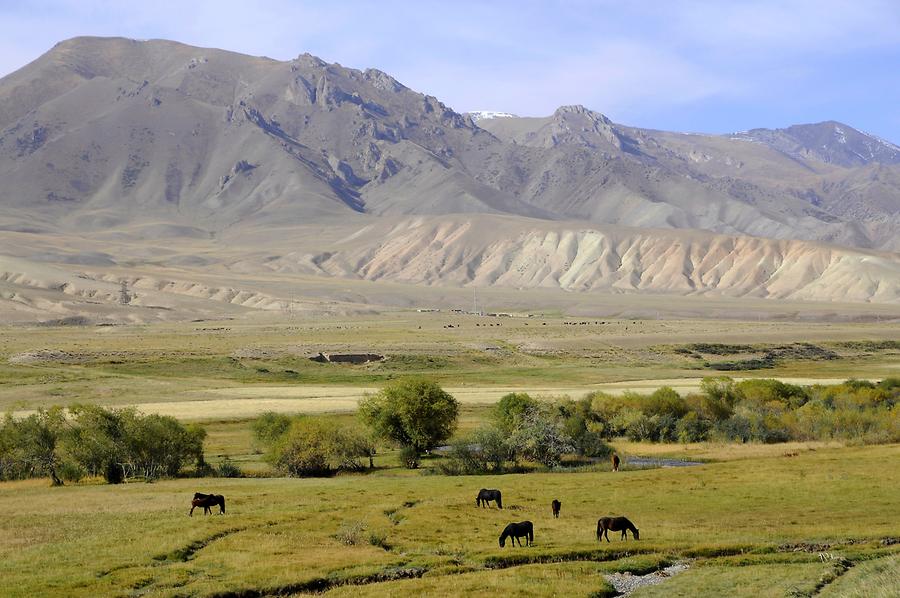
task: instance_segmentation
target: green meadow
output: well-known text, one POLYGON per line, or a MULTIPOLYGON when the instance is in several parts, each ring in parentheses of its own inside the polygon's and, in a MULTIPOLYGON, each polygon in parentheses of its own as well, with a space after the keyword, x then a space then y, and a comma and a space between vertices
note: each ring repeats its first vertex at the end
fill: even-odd
POLYGON ((311 479, 276 477, 252 435, 252 416, 277 404, 346 423, 356 420, 355 403, 368 390, 407 374, 422 374, 460 392, 459 438, 485 422, 492 403, 507 389, 578 398, 596 389, 623 390, 682 384, 686 393, 705 375, 814 381, 895 376, 900 369, 898 324, 671 321, 608 321, 578 325, 561 318, 507 319, 499 326, 480 326, 484 319, 428 314, 391 315, 335 322, 209 322, 152 326, 0 328, 0 410, 18 412, 77 402, 164 410, 164 405, 187 405, 183 418, 204 426, 206 459, 214 466, 227 457, 243 471, 243 478, 183 478, 109 485, 92 478, 54 488, 44 479, 0 482, 0 596, 255 596, 319 594, 341 596, 454 595, 492 593, 543 596, 616 596, 609 574, 624 573, 636 578, 682 563, 687 569, 635 590, 632 596, 900 596, 900 444, 857 446, 853 442, 723 443, 643 443, 619 439, 611 443, 621 455, 689 459, 698 466, 610 471, 606 461, 561 472, 446 477, 435 472, 439 457, 425 457, 420 470, 401 469, 395 449, 380 446, 373 471, 311 479), (627 515, 640 529, 640 540, 596 541, 596 521, 603 515, 627 515), (386 361, 355 366, 315 363, 307 358, 319 352, 379 352, 386 361), (508 522, 534 521, 534 546, 499 548, 498 535, 508 522), (228 513, 187 517, 192 495, 195 491, 224 494, 228 513), (479 488, 502 489, 504 510, 474 506, 479 488), (225 417, 217 410, 223 397, 242 408, 225 417), (552 499, 563 502, 560 519, 550 516, 552 499))
POLYGON ((674 562, 686 562, 690 567, 655 588, 645 588, 635 595, 712 595, 757 596, 814 595, 831 574, 852 588, 869 577, 853 574, 864 570, 894 580, 900 547, 900 493, 900 446, 828 448, 717 462, 687 468, 447 477, 385 467, 367 475, 344 475, 327 479, 181 479, 113 486, 84 484, 50 488, 44 479, 0 484, 0 556, 0 594, 7 596, 60 595, 246 596, 322 592, 344 595, 450 594, 495 589, 539 595, 586 595, 611 591, 602 574, 618 571, 647 574, 674 562), (615 533, 608 543, 595 540, 596 519, 606 514, 625 514, 641 529, 641 539, 621 541, 615 533), (227 515, 187 517, 192 492, 213 490, 227 496, 227 515), (536 525, 534 546, 499 548, 497 539, 506 522, 529 519, 536 525), (504 510, 477 508, 473 500, 481 486, 503 489, 504 510), (562 500, 561 518, 551 518, 550 500, 562 500))

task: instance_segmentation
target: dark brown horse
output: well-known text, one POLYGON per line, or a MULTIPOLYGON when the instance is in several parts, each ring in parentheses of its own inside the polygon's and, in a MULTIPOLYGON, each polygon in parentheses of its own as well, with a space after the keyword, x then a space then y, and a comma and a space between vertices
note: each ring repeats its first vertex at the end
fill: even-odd
POLYGON ((627 531, 631 531, 635 540, 639 540, 639 531, 630 520, 625 517, 603 517, 598 520, 597 527, 597 537, 598 541, 602 541, 603 536, 609 543, 608 531, 622 531, 621 539, 627 539, 627 531))
POLYGON ((552 511, 554 518, 558 518, 560 513, 561 503, 558 499, 554 499, 551 504, 552 511))
POLYGON ((619 471, 620 460, 619 456, 615 453, 614 453, 611 458, 612 467, 612 471, 615 472, 619 471))
POLYGON ((476 505, 478 506, 489 507, 488 503, 492 501, 496 502, 498 508, 502 509, 502 500, 501 491, 494 489, 481 489, 476 498, 476 505))
POLYGON ((499 538, 499 544, 501 548, 505 546, 506 538, 512 538, 511 545, 515 545, 518 540, 519 546, 522 546, 520 538, 524 537, 526 540, 526 546, 531 545, 534 539, 533 526, 532 521, 525 521, 517 523, 511 523, 506 526, 499 538))
POLYGON ((204 494, 197 492, 191 502, 191 508, 188 516, 192 516, 193 510, 198 507, 202 507, 204 511, 204 514, 211 514, 211 507, 218 505, 220 509, 220 514, 225 514, 225 503, 224 496, 212 494, 204 494))

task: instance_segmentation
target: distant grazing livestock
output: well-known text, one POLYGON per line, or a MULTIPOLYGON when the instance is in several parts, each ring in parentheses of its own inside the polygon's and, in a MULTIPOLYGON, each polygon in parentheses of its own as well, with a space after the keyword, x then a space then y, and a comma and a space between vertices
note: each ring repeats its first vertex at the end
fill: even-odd
POLYGON ((551 504, 552 512, 554 517, 557 518, 559 517, 561 505, 560 501, 556 499, 554 499, 551 504))
POLYGON ((502 509, 502 502, 501 491, 494 489, 481 489, 478 494, 476 500, 476 506, 489 507, 489 501, 495 501, 499 509, 502 509))
POLYGON ((615 453, 614 453, 611 458, 612 466, 612 470, 613 472, 617 472, 619 470, 620 460, 619 456, 615 453))
POLYGON ((204 494, 197 492, 191 502, 191 508, 188 516, 192 516, 193 510, 198 507, 202 507, 204 511, 204 514, 211 514, 211 507, 218 505, 220 509, 220 514, 225 514, 225 501, 224 496, 212 494, 204 494))
POLYGON ((639 531, 630 520, 625 517, 603 517, 598 520, 597 527, 597 537, 598 541, 602 541, 603 536, 609 543, 608 531, 622 531, 621 539, 627 540, 627 531, 631 531, 635 540, 639 540, 639 531))
POLYGON ((534 538, 533 529, 533 525, 531 521, 525 521, 517 523, 511 523, 505 527, 499 539, 500 548, 505 547, 506 538, 512 538, 511 545, 515 545, 518 540, 519 546, 522 546, 520 538, 526 538, 526 546, 531 545, 534 538))

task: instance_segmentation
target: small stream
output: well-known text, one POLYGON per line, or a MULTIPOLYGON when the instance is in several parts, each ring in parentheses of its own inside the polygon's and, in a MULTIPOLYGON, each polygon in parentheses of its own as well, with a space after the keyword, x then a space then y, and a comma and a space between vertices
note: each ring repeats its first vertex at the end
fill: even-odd
POLYGON ((659 468, 696 466, 706 464, 703 462, 678 459, 652 457, 630 456, 626 456, 624 462, 627 465, 636 468, 659 468))

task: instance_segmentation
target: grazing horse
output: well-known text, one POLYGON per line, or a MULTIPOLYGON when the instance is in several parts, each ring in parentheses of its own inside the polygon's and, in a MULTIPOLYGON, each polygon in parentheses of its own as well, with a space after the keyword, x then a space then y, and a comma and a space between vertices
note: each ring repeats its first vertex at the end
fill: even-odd
POLYGON ((218 505, 220 509, 220 514, 225 514, 225 503, 224 496, 213 494, 205 494, 197 492, 191 502, 191 508, 188 516, 192 516, 193 510, 198 507, 202 507, 204 510, 204 514, 211 514, 211 507, 218 505))
POLYGON ((488 507, 490 501, 495 501, 499 509, 502 509, 502 502, 501 491, 494 489, 481 489, 478 494, 476 500, 476 505, 479 506, 488 507))
POLYGON ((559 500, 555 499, 554 499, 551 504, 552 512, 554 517, 558 519, 560 511, 561 506, 561 502, 559 500))
POLYGON ((506 526, 499 538, 499 544, 501 548, 505 546, 506 538, 512 538, 511 546, 518 542, 521 547, 521 542, 520 538, 524 537, 526 540, 526 546, 531 545, 534 539, 533 526, 532 521, 525 521, 517 523, 511 523, 506 526))
POLYGON ((622 531, 621 539, 627 540, 627 531, 631 531, 635 540, 639 540, 639 531, 630 520, 625 517, 603 517, 598 520, 597 527, 597 537, 598 541, 602 541, 603 536, 609 543, 608 531, 622 531))
POLYGON ((612 466, 612 470, 613 472, 617 472, 619 470, 620 460, 619 456, 615 453, 614 452, 611 458, 612 466))

